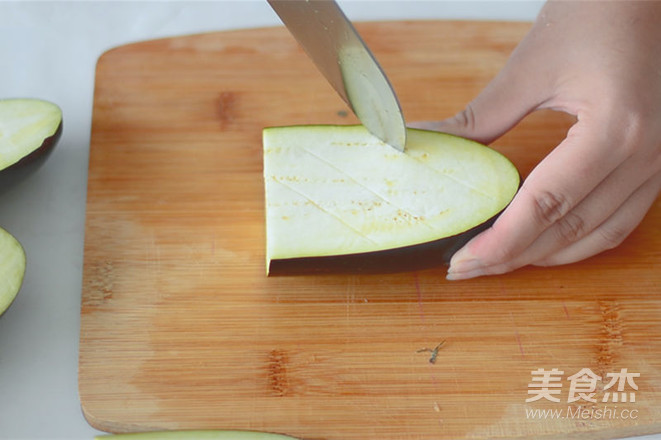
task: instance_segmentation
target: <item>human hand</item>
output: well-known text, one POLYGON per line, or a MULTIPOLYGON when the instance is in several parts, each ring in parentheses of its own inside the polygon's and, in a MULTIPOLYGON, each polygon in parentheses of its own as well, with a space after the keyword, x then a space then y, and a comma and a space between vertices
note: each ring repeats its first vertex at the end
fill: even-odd
POLYGON ((578 2, 548 2, 542 9, 532 29, 515 50, 502 70, 493 80, 464 110, 448 120, 417 125, 489 143, 509 130, 528 114, 539 109, 560 110, 576 116, 577 121, 568 132, 566 137, 529 175, 512 202, 490 228, 473 239, 453 256, 447 278, 457 280, 507 272, 529 264, 544 266, 576 262, 618 245, 635 229, 661 191, 661 43, 661 2, 578 2))

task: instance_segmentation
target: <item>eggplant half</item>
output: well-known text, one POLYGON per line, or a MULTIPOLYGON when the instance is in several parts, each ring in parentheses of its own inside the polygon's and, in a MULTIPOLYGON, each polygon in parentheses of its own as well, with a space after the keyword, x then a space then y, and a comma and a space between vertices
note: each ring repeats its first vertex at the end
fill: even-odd
POLYGON ((23 248, 19 242, 13 236, 0 227, 0 316, 6 311, 15 299, 22 285, 26 267, 26 256, 23 248))
POLYGON ((35 171, 40 167, 50 154, 61 136, 63 119, 62 112, 58 106, 50 102, 38 99, 20 98, 22 99, 6 99, 0 100, 0 192, 21 180, 35 171))
POLYGON ((452 255, 470 239, 491 225, 513 198, 519 188, 520 176, 514 165, 500 153, 476 142, 447 134, 408 128, 406 150, 400 152, 376 138, 360 125, 338 126, 322 125, 265 128, 263 132, 266 229, 266 258, 267 274, 342 273, 382 273, 424 269, 448 263, 452 255))

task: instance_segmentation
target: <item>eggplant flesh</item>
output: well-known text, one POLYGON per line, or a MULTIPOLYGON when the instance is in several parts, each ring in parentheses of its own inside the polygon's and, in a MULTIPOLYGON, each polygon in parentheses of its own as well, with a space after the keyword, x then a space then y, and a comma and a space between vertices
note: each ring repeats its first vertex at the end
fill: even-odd
POLYGON ((26 98, 0 99, 0 192, 12 185, 17 183, 36 171, 46 161, 61 137, 63 126, 62 111, 58 106, 50 102, 39 99, 26 98))
POLYGON ((384 273, 425 269, 446 264, 454 253, 473 237, 490 226, 513 198, 519 187, 519 173, 511 162, 497 151, 473 141, 442 133, 408 128, 405 152, 400 152, 371 135, 362 125, 267 127, 263 132, 266 227, 266 267, 268 275, 288 275, 311 273, 384 273))
POLYGON ((26 267, 26 258, 24 250, 20 243, 8 232, 0 227, 0 316, 10 307, 17 295, 22 285, 26 267))

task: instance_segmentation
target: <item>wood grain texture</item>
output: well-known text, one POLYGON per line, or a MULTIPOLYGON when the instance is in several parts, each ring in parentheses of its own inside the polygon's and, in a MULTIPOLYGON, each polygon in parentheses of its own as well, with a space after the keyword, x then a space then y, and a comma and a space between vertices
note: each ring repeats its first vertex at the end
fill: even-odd
MULTIPOLYGON (((113 432, 197 428, 248 429, 284 433, 307 439, 608 438, 661 431, 661 205, 658 200, 640 226, 619 248, 577 264, 554 268, 525 268, 508 275, 460 282, 446 282, 444 268, 395 274, 265 277, 261 128, 279 125, 357 122, 284 28, 271 28, 178 37, 123 46, 102 54, 97 67, 90 156, 80 344, 79 389, 83 412, 93 427, 113 432), (638 374, 635 403, 569 402, 569 377, 585 367, 602 377, 625 368, 638 374), (563 370, 561 401, 526 402, 533 369, 563 370), (543 419, 525 416, 528 409, 574 410, 579 407, 636 411, 636 417, 543 419), (446 340, 434 364, 422 349, 446 340)), ((524 23, 430 22, 361 23, 357 26, 392 80, 408 121, 443 118, 461 109, 495 75, 530 25, 524 23)), ((551 111, 533 114, 494 145, 516 164, 524 177, 563 137, 572 119, 551 111)), ((604 382, 598 383, 596 398, 604 396, 604 382)))

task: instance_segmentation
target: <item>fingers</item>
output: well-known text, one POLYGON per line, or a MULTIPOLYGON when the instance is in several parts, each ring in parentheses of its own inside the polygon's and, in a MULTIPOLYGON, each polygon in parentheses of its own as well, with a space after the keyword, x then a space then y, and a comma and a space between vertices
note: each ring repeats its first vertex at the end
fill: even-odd
POLYGON ((509 77, 505 74, 501 74, 485 88, 483 92, 479 95, 461 111, 452 117, 441 121, 427 121, 413 125, 417 127, 444 132, 473 140, 485 144, 492 142, 510 129, 538 106, 539 102, 532 98, 522 99, 513 88, 514 79, 509 77))
POLYGON ((602 251, 616 247, 637 227, 658 196, 661 189, 661 174, 658 174, 636 190, 609 218, 581 239, 538 261, 533 262, 534 265, 547 266, 567 264, 579 261, 594 255, 602 251))
MULTIPOLYGON (((491 228, 472 240, 452 258, 448 279, 463 279, 488 274, 503 273, 544 258, 560 246, 566 246, 604 221, 614 210, 595 205, 613 204, 617 207, 621 202, 613 203, 613 195, 619 191, 622 203, 642 182, 630 177, 621 180, 621 173, 632 173, 631 166, 617 173, 612 173, 619 165, 627 160, 627 151, 619 147, 618 137, 598 130, 590 130, 590 126, 601 127, 601 123, 591 122, 580 122, 572 128, 568 136, 530 175, 513 201, 491 228), (564 236, 565 242, 553 243, 559 236, 564 236), (622 189, 618 189, 622 181, 627 182, 622 189), (605 186, 590 194, 600 184, 605 186)), ((633 172, 646 179, 654 172, 650 167, 647 175, 638 172, 634 167, 633 172)))
POLYGON ((488 270, 500 273, 532 263, 537 264, 564 264, 560 255, 546 261, 549 256, 558 252, 563 248, 576 246, 589 256, 611 247, 610 245, 614 238, 623 239, 622 232, 628 235, 649 208, 649 204, 640 203, 629 204, 628 199, 634 197, 631 193, 656 194, 659 184, 652 176, 655 169, 653 161, 645 155, 641 154, 630 158, 612 172, 578 204, 565 215, 546 229, 526 248, 515 257, 497 266, 493 266, 488 270), (604 223, 611 215, 626 209, 626 215, 617 217, 623 219, 623 224, 617 224, 617 234, 611 234, 603 243, 593 240, 583 242, 584 237, 604 223))
POLYGON ((550 266, 576 262, 617 246, 634 230, 654 202, 661 190, 661 173, 647 180, 631 194, 621 189, 622 173, 615 172, 611 175, 605 184, 601 185, 573 210, 551 227, 545 230, 533 243, 518 256, 509 261, 483 268, 474 267, 464 272, 456 272, 456 268, 450 272, 450 279, 465 279, 483 275, 504 273, 529 264, 541 266, 550 266))
MULTIPOLYGON (((545 97, 549 95, 550 84, 545 84, 538 73, 539 67, 537 57, 522 58, 528 62, 521 62, 522 57, 513 56, 499 73, 474 100, 467 105, 464 109, 452 117, 441 121, 424 121, 409 125, 413 127, 445 132, 487 144, 498 138, 513 127, 527 115, 542 105, 545 97)), ((525 50, 525 45, 518 47, 517 51, 525 50)))

